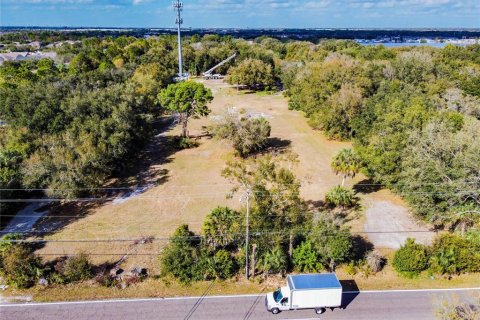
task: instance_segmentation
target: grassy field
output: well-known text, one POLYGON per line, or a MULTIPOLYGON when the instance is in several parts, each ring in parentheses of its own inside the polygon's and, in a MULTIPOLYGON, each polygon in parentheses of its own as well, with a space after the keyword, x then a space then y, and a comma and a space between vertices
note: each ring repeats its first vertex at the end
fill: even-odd
MULTIPOLYGON (((172 138, 180 133, 178 128, 170 127, 158 135, 150 148, 146 162, 136 164, 138 173, 124 179, 130 185, 141 184, 152 184, 153 186, 141 194, 122 203, 108 202, 89 207, 79 204, 59 207, 56 214, 62 216, 69 214, 77 216, 45 238, 53 240, 67 240, 136 239, 149 236, 167 238, 181 223, 188 223, 193 230, 200 231, 204 217, 217 205, 240 208, 239 196, 227 200, 226 196, 232 186, 220 174, 227 160, 232 157, 233 150, 226 142, 214 140, 205 135, 205 127, 212 124, 216 116, 223 114, 229 108, 234 108, 241 112, 264 115, 272 124, 272 136, 298 155, 299 164, 294 169, 302 184, 302 196, 308 201, 315 203, 322 199, 326 190, 339 183, 340 178, 334 175, 329 166, 331 157, 341 148, 349 146, 348 143, 329 141, 323 137, 321 133, 312 130, 301 113, 288 111, 286 99, 280 94, 250 94, 240 93, 218 81, 207 82, 214 93, 215 98, 211 105, 212 113, 209 118, 194 120, 188 125, 191 136, 199 136, 199 147, 186 150, 174 150, 172 138)), ((56 254, 74 254, 81 251, 90 254, 95 262, 99 263, 106 260, 113 262, 134 248, 136 254, 125 261, 124 267, 139 265, 156 270, 158 257, 145 255, 158 253, 165 242, 160 241, 144 246, 135 246, 133 240, 114 242, 54 242, 37 251, 47 259, 54 258, 56 254)), ((51 224, 63 218, 50 217, 44 220, 44 224, 51 224)))
MULTIPOLYGON (((212 89, 215 98, 211 105, 212 113, 208 118, 193 120, 189 125, 190 135, 198 137, 199 147, 186 150, 177 150, 173 138, 179 134, 179 129, 166 123, 141 159, 132 166, 131 174, 111 182, 109 186, 150 186, 144 192, 123 202, 71 203, 58 206, 37 227, 57 225, 45 238, 58 241, 48 243, 37 251, 46 260, 51 260, 60 255, 69 255, 84 252, 90 255, 94 263, 115 262, 129 252, 128 257, 121 266, 127 270, 135 266, 147 267, 152 275, 158 273, 158 254, 175 228, 187 222, 194 231, 199 232, 204 218, 214 207, 221 206, 240 208, 239 196, 229 199, 225 198, 232 186, 220 174, 227 160, 233 158, 233 149, 225 142, 212 139, 205 133, 205 128, 214 123, 215 119, 230 108, 235 108, 238 112, 267 117, 272 126, 272 136, 282 148, 288 148, 298 155, 298 165, 292 167, 301 183, 302 197, 314 207, 323 200, 325 191, 341 182, 341 178, 333 173, 330 167, 331 158, 342 148, 349 147, 349 143, 328 140, 318 131, 312 130, 302 113, 288 110, 287 100, 280 94, 259 94, 240 92, 219 81, 211 81, 206 84, 212 89), (143 244, 137 240, 146 237, 157 237, 156 242, 143 244), (115 242, 103 241, 116 238, 115 242)), ((29 294, 40 300, 105 298, 112 297, 198 295, 208 286, 205 282, 188 287, 176 285, 166 286, 162 281, 151 279, 146 282, 124 290, 96 287, 92 290, 87 284, 70 286, 63 288, 34 289, 20 292, 8 290, 8 295, 29 294)), ((412 281, 396 277, 387 267, 386 271, 373 278, 354 277, 359 287, 365 289, 463 286, 479 280, 466 275, 450 281, 425 279, 412 281)), ((354 232, 363 232, 366 216, 362 213, 378 201, 386 202, 405 208, 403 201, 387 190, 376 190, 361 194, 362 210, 352 215, 349 224, 354 232)), ((265 284, 226 281, 217 289, 224 293, 259 292, 265 284)), ((346 181, 349 186, 365 179, 359 174, 355 179, 346 181)), ((344 273, 340 268, 339 273, 342 279, 351 279, 344 273)))

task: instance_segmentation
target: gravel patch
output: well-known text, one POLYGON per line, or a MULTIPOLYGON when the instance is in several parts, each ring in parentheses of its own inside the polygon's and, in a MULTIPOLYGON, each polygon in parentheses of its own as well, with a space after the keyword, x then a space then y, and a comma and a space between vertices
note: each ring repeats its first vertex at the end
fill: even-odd
POLYGON ((414 238, 417 242, 425 244, 431 243, 432 239, 435 235, 435 232, 431 231, 426 227, 421 225, 414 220, 407 208, 395 204, 389 201, 369 201, 365 212, 366 220, 364 227, 364 232, 369 232, 367 235, 370 241, 377 247, 397 249, 404 244, 407 238, 414 238))

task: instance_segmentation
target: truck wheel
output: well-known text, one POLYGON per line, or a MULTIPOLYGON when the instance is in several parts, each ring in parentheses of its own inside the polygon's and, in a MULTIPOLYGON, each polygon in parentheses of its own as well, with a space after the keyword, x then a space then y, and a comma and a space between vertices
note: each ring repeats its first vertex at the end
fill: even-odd
POLYGON ((322 314, 327 310, 324 308, 317 308, 319 309, 315 309, 316 314, 322 314))
POLYGON ((281 311, 277 308, 272 308, 271 312, 273 313, 271 314, 277 314, 281 311))

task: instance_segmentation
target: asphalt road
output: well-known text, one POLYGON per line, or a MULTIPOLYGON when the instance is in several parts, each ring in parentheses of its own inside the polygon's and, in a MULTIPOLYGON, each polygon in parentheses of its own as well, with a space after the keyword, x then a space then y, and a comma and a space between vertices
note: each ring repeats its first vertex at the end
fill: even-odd
POLYGON ((267 312, 264 305, 264 294, 259 295, 219 297, 204 297, 157 299, 144 299, 105 301, 94 301, 63 303, 37 303, 0 305, 0 320, 24 320, 28 319, 37 320, 105 320, 109 319, 116 320, 195 319, 226 319, 231 320, 240 319, 310 319, 314 318, 327 319, 366 319, 370 320, 379 319, 385 320, 406 319, 410 320, 419 319, 435 319, 434 312, 436 304, 443 299, 456 295, 461 299, 466 299, 474 293, 480 293, 480 288, 475 289, 447 291, 433 290, 423 291, 375 291, 356 293, 345 293, 343 299, 344 309, 327 310, 323 315, 316 315, 313 310, 286 311, 276 315, 267 312))

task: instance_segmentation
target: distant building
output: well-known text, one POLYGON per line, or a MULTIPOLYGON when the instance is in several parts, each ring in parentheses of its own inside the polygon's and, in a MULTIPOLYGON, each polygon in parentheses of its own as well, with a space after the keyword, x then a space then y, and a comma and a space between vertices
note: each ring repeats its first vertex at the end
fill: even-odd
POLYGON ((14 61, 35 60, 39 60, 44 58, 48 58, 54 60, 57 56, 56 52, 32 52, 34 53, 28 52, 10 52, 6 53, 0 53, 0 65, 1 65, 6 61, 14 61))

